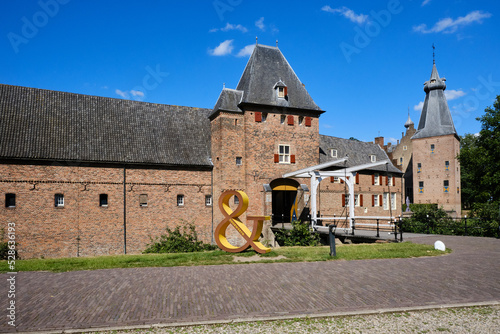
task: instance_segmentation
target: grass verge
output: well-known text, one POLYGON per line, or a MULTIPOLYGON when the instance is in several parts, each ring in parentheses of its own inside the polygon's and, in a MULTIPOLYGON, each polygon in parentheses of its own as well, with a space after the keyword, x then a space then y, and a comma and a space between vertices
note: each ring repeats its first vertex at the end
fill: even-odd
MULTIPOLYGON (((236 264, 233 256, 248 257, 258 254, 251 250, 236 254, 228 253, 221 250, 191 253, 157 254, 123 255, 76 258, 38 259, 16 260, 16 271, 42 271, 61 272, 81 270, 89 270, 119 268, 189 266, 206 265, 236 264)), ((259 255, 258 263, 281 262, 299 262, 345 260, 379 259, 396 258, 406 258, 441 255, 450 252, 450 249, 445 252, 435 250, 433 246, 416 244, 405 242, 403 243, 368 244, 360 244, 344 245, 337 247, 337 257, 329 257, 329 246, 311 247, 284 247, 273 249, 270 253, 259 255), (282 255, 285 259, 272 259, 282 255)), ((8 272, 7 261, 0 261, 0 273, 8 272)))

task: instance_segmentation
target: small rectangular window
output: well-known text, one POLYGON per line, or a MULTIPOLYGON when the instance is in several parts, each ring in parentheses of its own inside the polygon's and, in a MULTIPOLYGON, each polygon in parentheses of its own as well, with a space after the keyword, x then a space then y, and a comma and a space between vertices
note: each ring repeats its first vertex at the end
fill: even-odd
POLYGON ((185 202, 184 195, 180 195, 182 194, 178 195, 177 196, 177 206, 184 206, 185 202))
POLYGON ((280 123, 283 124, 285 123, 286 119, 286 115, 281 115, 280 119, 280 123))
POLYGON ((376 162, 376 155, 370 155, 370 161, 372 162, 376 162))
POLYGON ((5 207, 8 208, 14 208, 16 205, 16 195, 12 193, 7 193, 5 196, 5 207))
POLYGON ((384 193, 383 196, 383 209, 385 210, 389 210, 389 193, 384 193))
POLYGON ((212 206, 212 196, 210 195, 206 195, 205 198, 205 205, 208 206, 212 206))
POLYGON ((242 157, 236 157, 236 165, 242 165, 242 157))
POLYGON ((449 184, 449 180, 444 180, 443 185, 443 190, 446 194, 447 193, 450 191, 449 184))
POLYGON ((280 98, 284 98, 285 96, 285 88, 283 87, 278 87, 278 97, 280 98))
POLYGON ((374 176, 374 185, 380 185, 380 178, 378 173, 375 173, 374 176))
POLYGON ((396 210, 397 205, 396 200, 396 198, 397 194, 395 193, 391 193, 391 208, 392 210, 396 210))
POLYGON ((336 158, 337 158, 337 150, 335 149, 330 149, 330 153, 331 157, 336 158))
POLYGON ((235 196, 234 197, 234 204, 239 205, 239 197, 235 196))
POLYGON ((279 163, 290 163, 290 146, 288 145, 279 145, 279 163))
POLYGON ((262 122, 266 122, 267 120, 268 113, 262 113, 262 122))
POLYGON ((423 181, 419 181, 419 193, 424 193, 424 183, 423 181))
POLYGON ((435 144, 431 144, 430 146, 431 150, 431 153, 434 153, 435 149, 435 144))
POLYGON ((407 151, 407 147, 405 144, 403 147, 404 152, 405 151, 407 151))
POLYGON ((380 205, 379 202, 379 195, 373 195, 373 205, 374 207, 378 207, 380 205))
POLYGON ((303 116, 299 116, 298 119, 299 125, 303 125, 304 117, 303 116))
POLYGON ((99 197, 99 203, 100 207, 107 207, 108 205, 108 195, 106 194, 100 194, 99 197))
POLYGON ((422 168, 422 164, 421 163, 417 163, 417 173, 421 173, 422 168))
POLYGON ((445 171, 449 171, 449 167, 450 165, 449 161, 445 161, 445 171))
POLYGON ((148 195, 146 194, 142 194, 139 196, 140 206, 143 207, 147 207, 148 205, 148 195))
POLYGON ((403 157, 400 157, 400 161, 399 162, 401 166, 403 163, 403 157))
POLYGON ((55 194, 55 207, 64 207, 64 195, 62 194, 55 194))

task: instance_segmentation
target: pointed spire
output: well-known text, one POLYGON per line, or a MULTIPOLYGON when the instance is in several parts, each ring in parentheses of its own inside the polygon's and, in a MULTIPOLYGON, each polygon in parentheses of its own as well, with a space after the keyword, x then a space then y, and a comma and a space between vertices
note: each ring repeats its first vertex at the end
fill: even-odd
POLYGON ((433 64, 435 64, 435 47, 433 42, 432 46, 433 50, 433 64))
POLYGON ((411 126, 415 124, 413 122, 410 117, 409 105, 408 107, 408 118, 405 124, 404 123, 404 127, 408 129, 411 126))

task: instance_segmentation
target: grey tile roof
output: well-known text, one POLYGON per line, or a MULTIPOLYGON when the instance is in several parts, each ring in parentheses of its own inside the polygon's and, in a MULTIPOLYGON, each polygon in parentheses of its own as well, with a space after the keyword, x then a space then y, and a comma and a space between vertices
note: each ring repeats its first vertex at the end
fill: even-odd
POLYGON ((15 86, 7 85, 0 85, 0 159, 54 160, 121 163, 156 164, 172 166, 210 166, 210 123, 208 117, 210 110, 206 109, 148 103, 15 86))
MULTIPOLYGON (((390 160, 383 149, 382 150, 378 144, 329 136, 324 135, 320 135, 320 163, 325 163, 343 158, 347 155, 348 159, 345 165, 346 167, 350 167, 370 163, 371 161, 370 155, 376 155, 376 161, 390 160), (330 152, 331 148, 337 150, 337 158, 332 157, 330 152)), ((384 165, 368 168, 367 170, 384 172, 388 171, 392 173, 401 174, 403 173, 391 163, 388 163, 388 168, 384 165)), ((344 165, 340 165, 337 167, 343 167, 344 165)))
POLYGON ((261 45, 256 45, 237 86, 237 90, 243 91, 242 103, 247 103, 303 109, 314 111, 323 112, 315 103, 281 52, 277 47, 273 47, 261 45), (280 81, 286 85, 288 94, 287 99, 278 98, 276 93, 275 86, 280 81))
POLYGON ((221 92, 217 101, 210 116, 211 117, 215 116, 219 111, 223 111, 235 113, 241 113, 243 112, 238 106, 242 98, 243 92, 237 90, 224 88, 221 92))
POLYGON ((458 137, 447 102, 444 91, 446 89, 445 78, 440 79, 435 63, 433 67, 430 80, 424 83, 424 90, 426 94, 417 130, 412 139, 416 139, 453 134, 458 137))

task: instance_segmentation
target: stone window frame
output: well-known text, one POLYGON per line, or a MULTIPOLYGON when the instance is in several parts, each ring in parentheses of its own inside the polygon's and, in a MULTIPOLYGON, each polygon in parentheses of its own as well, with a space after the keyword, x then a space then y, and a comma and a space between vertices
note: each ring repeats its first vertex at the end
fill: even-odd
POLYGON ((373 163, 377 161, 376 159, 376 155, 372 154, 370 156, 370 161, 373 163))
POLYGON ((213 206, 213 200, 212 195, 205 195, 205 206, 213 206))
POLYGON ((148 205, 148 195, 146 194, 140 194, 139 197, 139 206, 142 207, 147 207, 148 205))

